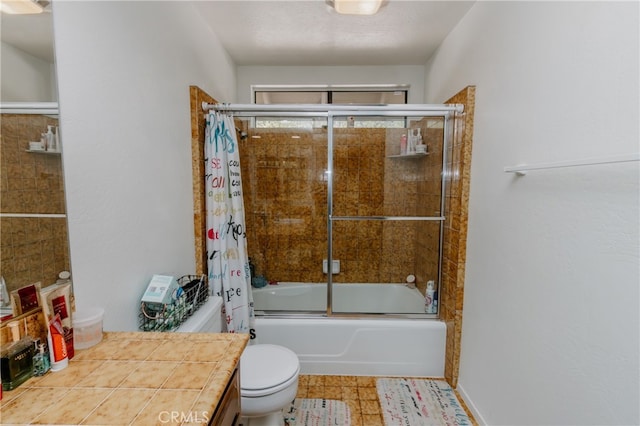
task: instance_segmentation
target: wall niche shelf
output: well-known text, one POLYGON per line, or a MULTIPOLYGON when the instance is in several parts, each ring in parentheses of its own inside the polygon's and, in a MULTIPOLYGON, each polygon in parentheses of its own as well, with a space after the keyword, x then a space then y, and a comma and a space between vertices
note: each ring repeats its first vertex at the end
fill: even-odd
POLYGON ((428 155, 428 153, 415 153, 413 154, 406 154, 390 155, 386 157, 388 158, 416 158, 423 157, 428 155))
POLYGON ((27 153, 30 153, 44 155, 61 155, 61 151, 54 151, 36 150, 26 150, 27 153))

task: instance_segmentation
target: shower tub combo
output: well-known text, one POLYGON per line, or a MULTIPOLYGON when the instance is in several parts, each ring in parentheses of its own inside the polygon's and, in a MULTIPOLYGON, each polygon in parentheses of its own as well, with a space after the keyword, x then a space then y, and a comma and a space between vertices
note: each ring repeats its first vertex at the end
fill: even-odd
POLYGON ((333 284, 333 317, 318 317, 317 313, 326 311, 326 284, 280 283, 258 289, 252 288, 256 313, 257 342, 281 345, 292 349, 299 356, 302 374, 364 375, 369 376, 417 376, 440 377, 444 375, 444 349, 446 338, 446 328, 444 322, 434 319, 392 318, 389 313, 406 315, 424 313, 424 298, 418 290, 401 284, 333 284), (276 314, 293 308, 298 311, 307 311, 308 315, 288 316, 276 314), (385 311, 386 315, 363 317, 354 315, 379 313, 385 311))
POLYGON ((460 134, 462 105, 222 105, 204 103, 202 109, 232 112, 245 136, 238 144, 241 157, 248 249, 261 275, 281 281, 277 284, 253 289, 256 339, 258 343, 271 343, 292 349, 300 359, 302 374, 444 377, 447 327, 437 314, 425 313, 425 282, 419 290, 403 284, 392 284, 393 280, 412 274, 424 281, 433 280, 441 294, 446 183, 451 177, 449 148, 460 134), (401 141, 420 128, 426 144, 420 152, 403 152, 401 141), (320 259, 341 259, 348 261, 342 271, 333 271, 330 260, 326 272, 317 270, 320 259), (283 117, 307 125, 277 130, 277 121, 283 117), (348 128, 350 119, 365 123, 361 128, 348 128), (333 283, 333 273, 341 273, 339 281, 346 283, 333 283), (367 119, 379 121, 380 126, 367 125, 367 119), (265 125, 258 125, 258 117, 265 117, 265 125), (400 126, 386 125, 400 121, 400 126))

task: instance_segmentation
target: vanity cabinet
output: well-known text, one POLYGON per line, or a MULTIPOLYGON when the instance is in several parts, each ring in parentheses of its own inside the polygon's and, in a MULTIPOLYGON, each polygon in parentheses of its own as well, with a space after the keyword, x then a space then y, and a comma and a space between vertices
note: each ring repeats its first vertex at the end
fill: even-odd
POLYGON ((77 351, 67 368, 60 372, 51 372, 42 377, 32 377, 15 390, 3 392, 1 413, 3 424, 44 424, 55 425, 108 424, 112 426, 182 424, 202 424, 232 426, 240 424, 240 357, 249 339, 249 334, 231 333, 105 332, 101 342, 90 348, 77 351), (59 398, 41 398, 44 388, 53 388, 68 401, 83 397, 84 404, 69 404, 60 409, 59 398), (173 366, 163 370, 160 365, 173 366))
POLYGON ((240 406, 241 402, 240 387, 240 377, 239 366, 236 367, 212 418, 208 424, 212 426, 235 426, 239 424, 240 418, 240 406))

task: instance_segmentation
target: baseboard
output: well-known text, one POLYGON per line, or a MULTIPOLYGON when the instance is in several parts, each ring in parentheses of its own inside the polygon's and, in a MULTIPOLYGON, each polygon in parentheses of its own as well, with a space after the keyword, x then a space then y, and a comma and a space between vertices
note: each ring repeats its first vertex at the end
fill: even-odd
POLYGON ((458 383, 456 390, 461 397, 475 419, 480 426, 485 426, 488 424, 480 413, 475 405, 460 383, 458 383))

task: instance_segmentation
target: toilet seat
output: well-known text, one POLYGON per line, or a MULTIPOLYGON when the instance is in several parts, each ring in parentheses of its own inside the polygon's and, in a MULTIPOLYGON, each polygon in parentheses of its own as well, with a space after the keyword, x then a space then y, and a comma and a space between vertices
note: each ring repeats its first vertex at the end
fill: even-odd
POLYGON ((297 380, 300 368, 298 357, 294 352, 284 347, 270 344, 260 344, 246 347, 240 359, 240 366, 241 396, 246 397, 259 397, 278 392, 288 387, 297 380))

